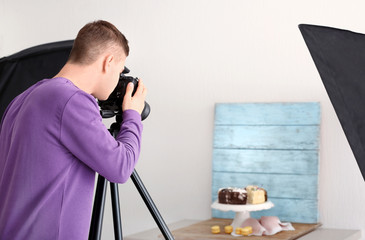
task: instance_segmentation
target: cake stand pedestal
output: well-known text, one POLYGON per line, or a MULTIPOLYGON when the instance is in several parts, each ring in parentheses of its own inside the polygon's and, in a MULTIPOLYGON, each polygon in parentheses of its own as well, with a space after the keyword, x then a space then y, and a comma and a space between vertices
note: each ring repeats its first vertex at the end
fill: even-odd
POLYGON ((242 227, 243 222, 247 219, 250 218, 250 212, 253 211, 259 211, 269 209, 273 207, 275 205, 270 201, 266 201, 265 203, 259 204, 234 205, 228 204, 221 204, 217 202, 219 201, 215 201, 211 206, 213 208, 222 211, 233 211, 236 213, 232 223, 231 226, 233 227, 233 231, 230 235, 237 236, 242 236, 235 233, 235 229, 238 227, 242 227))

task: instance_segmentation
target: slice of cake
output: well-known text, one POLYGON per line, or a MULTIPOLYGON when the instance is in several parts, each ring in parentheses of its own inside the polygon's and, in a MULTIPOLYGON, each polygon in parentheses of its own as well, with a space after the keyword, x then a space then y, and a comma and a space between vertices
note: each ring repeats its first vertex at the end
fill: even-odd
POLYGON ((250 204, 259 204, 263 203, 267 201, 267 191, 264 189, 257 186, 251 185, 250 185, 245 188, 247 192, 247 203, 250 204))
POLYGON ((234 204, 239 205, 239 204, 243 205, 246 204, 247 200, 247 193, 245 189, 241 188, 234 188, 228 187, 230 188, 225 188, 219 189, 218 194, 218 202, 224 204, 234 204))

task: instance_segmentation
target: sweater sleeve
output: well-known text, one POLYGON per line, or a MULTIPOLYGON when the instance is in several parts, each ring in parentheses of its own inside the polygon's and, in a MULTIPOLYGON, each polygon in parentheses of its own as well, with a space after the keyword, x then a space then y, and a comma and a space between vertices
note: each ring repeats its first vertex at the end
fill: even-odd
POLYGON ((95 100, 91 97, 81 92, 77 92, 68 101, 63 111, 61 120, 60 141, 67 149, 72 154, 78 159, 111 182, 122 183, 126 182, 130 176, 137 162, 140 152, 142 128, 141 117, 139 113, 133 110, 127 110, 123 112, 123 120, 119 134, 116 138, 111 135, 103 123, 99 112, 99 108, 95 100))

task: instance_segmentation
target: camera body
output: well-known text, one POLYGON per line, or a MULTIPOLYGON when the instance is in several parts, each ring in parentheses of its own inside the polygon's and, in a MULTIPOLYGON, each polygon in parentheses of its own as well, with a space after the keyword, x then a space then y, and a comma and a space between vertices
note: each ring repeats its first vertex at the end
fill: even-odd
MULTIPOLYGON (((103 118, 108 118, 122 113, 122 105, 123 101, 126 91, 127 86, 131 81, 134 85, 134 88, 132 93, 132 97, 134 95, 137 89, 139 79, 131 76, 126 76, 125 74, 129 73, 129 69, 125 67, 123 71, 120 76, 118 83, 116 87, 110 95, 107 100, 103 101, 98 100, 98 103, 101 109, 101 114, 103 118)), ((150 108, 149 104, 146 102, 143 110, 141 114, 141 119, 143 120, 148 117, 148 116, 150 112, 150 108)))

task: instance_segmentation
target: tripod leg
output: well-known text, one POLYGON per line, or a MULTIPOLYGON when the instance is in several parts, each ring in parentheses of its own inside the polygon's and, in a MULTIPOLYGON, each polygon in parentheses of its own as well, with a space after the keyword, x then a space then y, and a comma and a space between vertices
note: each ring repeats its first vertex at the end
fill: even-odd
POLYGON ((122 232, 122 227, 120 211, 119 198, 118 184, 110 182, 111 192, 112 210, 113 214, 114 232, 115 240, 121 240, 123 239, 122 232))
MULTIPOLYGON (((95 196, 92 217, 90 227, 89 236, 89 240, 100 240, 104 210, 107 181, 105 178, 99 175, 98 180, 95 196)), ((150 212, 163 235, 167 240, 174 240, 172 235, 163 219, 149 194, 142 181, 135 170, 134 170, 131 176, 131 178, 141 196, 150 212)), ((111 183, 111 189, 114 227, 115 239, 122 240, 122 229, 120 212, 118 187, 116 183, 111 183)), ((119 131, 111 131, 112 134, 115 138, 118 132, 119 131)))
POLYGON ((96 190, 92 215, 89 234, 89 240, 100 240, 102 228, 103 216, 104 212, 105 200, 107 185, 107 180, 99 174, 98 178, 96 190))
POLYGON ((150 212, 159 228, 163 235, 165 239, 170 240, 174 240, 174 238, 168 228, 162 217, 159 212, 152 199, 144 185, 137 172, 134 170, 131 176, 131 178, 141 196, 150 212))

